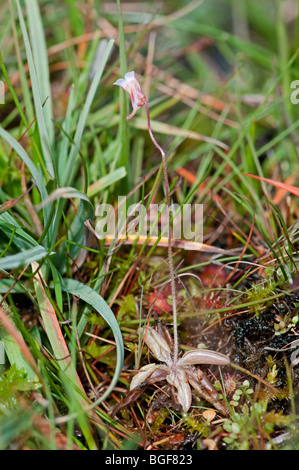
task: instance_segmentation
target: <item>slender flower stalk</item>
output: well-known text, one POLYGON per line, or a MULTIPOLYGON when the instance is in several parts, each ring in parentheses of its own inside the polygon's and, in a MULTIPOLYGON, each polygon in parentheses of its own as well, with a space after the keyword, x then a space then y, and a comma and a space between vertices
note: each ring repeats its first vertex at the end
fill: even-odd
POLYGON ((125 91, 129 93, 133 110, 131 114, 126 119, 131 119, 140 107, 145 106, 146 110, 149 135, 153 143, 160 153, 162 158, 162 162, 164 178, 167 212, 168 234, 168 257, 172 297, 174 340, 174 351, 173 364, 176 364, 178 360, 178 337, 177 314, 176 292, 175 285, 175 274, 173 261, 172 240, 173 240, 172 233, 170 211, 170 197, 169 184, 165 152, 156 140, 152 132, 151 126, 149 106, 145 96, 142 91, 133 71, 125 74, 125 79, 118 79, 114 84, 122 87, 125 91))
POLYGON ((175 274, 173 261, 172 242, 172 233, 170 211, 170 203, 169 184, 165 152, 162 148, 157 142, 152 132, 150 118, 149 106, 145 99, 145 106, 147 115, 148 127, 149 134, 152 141, 155 146, 159 151, 161 153, 163 169, 165 189, 167 212, 168 234, 168 254, 171 286, 172 296, 173 319, 174 335, 174 356, 173 361, 175 365, 178 359, 178 337, 177 316, 176 299, 175 278, 175 274))

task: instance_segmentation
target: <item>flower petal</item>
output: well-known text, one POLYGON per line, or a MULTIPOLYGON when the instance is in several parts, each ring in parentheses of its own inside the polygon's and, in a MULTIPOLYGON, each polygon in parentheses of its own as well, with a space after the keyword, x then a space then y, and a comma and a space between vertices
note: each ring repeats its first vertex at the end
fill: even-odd
POLYGON ((133 71, 129 72, 128 71, 125 75, 125 79, 126 81, 129 80, 135 79, 135 72, 133 71))
POLYGON ((119 86, 126 90, 127 86, 127 84, 126 80, 121 78, 122 79, 119 79, 115 82, 112 84, 115 85, 119 86))
POLYGON ((135 104, 133 106, 132 112, 125 118, 128 120, 129 120, 135 115, 139 108, 139 106, 135 104))
POLYGON ((185 366, 197 364, 206 364, 225 365, 229 365, 230 361, 229 357, 218 352, 210 350, 204 349, 193 349, 195 350, 188 351, 179 359, 178 364, 180 366, 185 366))

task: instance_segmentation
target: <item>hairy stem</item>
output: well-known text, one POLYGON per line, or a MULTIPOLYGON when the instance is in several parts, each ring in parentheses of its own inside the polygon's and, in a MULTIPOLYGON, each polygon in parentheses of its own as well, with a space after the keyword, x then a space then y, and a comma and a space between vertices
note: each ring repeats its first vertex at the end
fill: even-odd
POLYGON ((149 107, 147 101, 145 101, 145 105, 147 113, 148 129, 150 137, 152 141, 155 146, 159 151, 161 153, 163 169, 165 188, 166 201, 167 211, 168 235, 168 254, 170 275, 171 289, 172 293, 173 315, 174 342, 174 353, 173 362, 176 363, 178 359, 178 338, 177 315, 176 295, 175 280, 175 274, 173 261, 172 244, 172 231, 171 227, 170 206, 169 182, 168 177, 166 160, 166 156, 164 151, 160 145, 157 142, 152 132, 151 128, 149 107))

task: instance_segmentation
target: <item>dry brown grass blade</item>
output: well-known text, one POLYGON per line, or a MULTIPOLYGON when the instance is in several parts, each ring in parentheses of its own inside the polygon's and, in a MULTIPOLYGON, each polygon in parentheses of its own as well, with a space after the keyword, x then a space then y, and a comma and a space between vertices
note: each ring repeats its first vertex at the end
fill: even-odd
MULTIPOLYGON (((110 37, 114 35, 115 31, 116 31, 118 35, 118 30, 111 25, 109 28, 107 28, 85 33, 83 35, 72 38, 69 39, 53 46, 48 49, 48 56, 53 55, 66 49, 72 47, 91 41, 98 38, 110 37)), ((188 14, 198 7, 202 2, 202 0, 196 0, 188 4, 186 7, 185 7, 161 18, 154 19, 149 25, 147 25, 149 29, 153 29, 162 26, 188 14)), ((124 34, 136 33, 145 27, 142 23, 137 25, 129 25, 124 27, 124 34)), ((113 3, 109 7, 109 12, 111 12, 111 6, 113 9, 113 3)))
MULTIPOLYGON (((11 199, 0 205, 0 213, 4 212, 12 208, 17 204, 18 204, 21 199, 25 197, 32 188, 32 185, 29 189, 25 188, 24 193, 17 197, 18 198, 11 199)), ((22 189, 24 189, 23 187, 22 189)))
POLYGON ((216 107, 216 110, 221 111, 228 107, 225 103, 209 95, 200 94, 200 92, 191 88, 191 93, 192 97, 189 97, 189 91, 185 89, 184 84, 180 83, 179 87, 174 89, 162 83, 157 83, 156 88, 164 94, 172 97, 178 101, 184 103, 191 108, 196 108, 201 115, 206 115, 217 122, 222 119, 224 124, 229 127, 233 128, 237 128, 239 127, 238 123, 228 118, 221 118, 219 114, 211 109, 216 107), (201 99, 202 105, 197 102, 201 99))
MULTIPOLYGON (((173 239, 173 247, 175 248, 193 251, 200 251, 210 253, 216 253, 226 255, 230 254, 234 254, 237 252, 234 250, 228 250, 217 247, 203 243, 192 241, 173 239)), ((148 246, 152 246, 156 244, 160 247, 167 247, 168 242, 168 238, 164 237, 148 237, 140 235, 137 239, 135 235, 129 235, 118 241, 122 243, 131 245, 135 243, 141 245, 145 243, 148 246)), ((109 245, 115 242, 115 236, 105 236, 105 245, 109 245)))

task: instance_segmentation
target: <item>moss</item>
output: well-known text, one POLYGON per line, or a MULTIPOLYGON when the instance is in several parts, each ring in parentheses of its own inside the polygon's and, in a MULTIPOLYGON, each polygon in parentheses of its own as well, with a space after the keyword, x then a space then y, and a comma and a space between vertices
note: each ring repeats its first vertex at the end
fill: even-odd
POLYGON ((40 386, 28 379, 27 375, 23 369, 18 369, 14 364, 10 368, 0 375, 0 410, 3 412, 19 407, 17 396, 18 392, 22 392, 36 389, 40 386))

